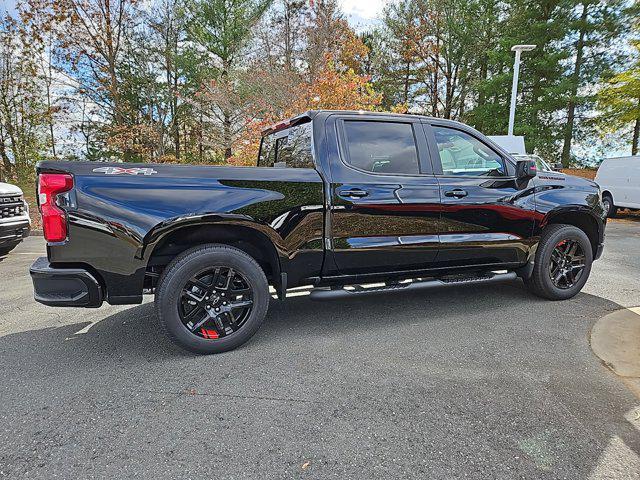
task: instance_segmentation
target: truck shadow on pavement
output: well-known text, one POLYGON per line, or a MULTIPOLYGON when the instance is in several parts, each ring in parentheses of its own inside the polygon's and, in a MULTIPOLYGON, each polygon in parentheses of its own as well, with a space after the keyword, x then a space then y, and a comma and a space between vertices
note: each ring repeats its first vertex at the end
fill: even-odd
MULTIPOLYGON (((189 354, 172 345, 160 331, 152 303, 136 306, 108 316, 80 335, 85 322, 0 336, 1 417, 7 420, 2 436, 16 428, 24 431, 0 450, 8 472, 16 463, 15 451, 28 448, 38 427, 25 427, 25 417, 45 407, 49 423, 75 402, 100 406, 130 402, 127 408, 144 409, 157 403, 159 395, 207 395, 218 402, 220 396, 299 402, 305 410, 297 414, 324 417, 322 425, 308 419, 322 438, 335 438, 338 452, 345 437, 372 429, 386 436, 384 446, 361 439, 370 453, 392 457, 407 449, 444 468, 448 476, 462 476, 469 468, 490 467, 492 475, 525 476, 546 475, 584 478, 602 471, 605 478, 611 462, 620 466, 640 460, 640 423, 628 419, 639 401, 595 358, 588 346, 589 329, 596 319, 620 307, 615 303, 583 293, 566 302, 548 302, 527 294, 518 281, 493 286, 461 287, 393 295, 379 295, 334 302, 313 302, 303 296, 272 303, 265 323, 252 340, 233 352, 208 357, 189 354), (474 459, 475 467, 456 464, 459 457, 474 459), (435 453, 422 447, 440 441, 435 453)), ((308 440, 301 431, 287 429, 285 420, 293 407, 284 405, 269 414, 280 420, 270 446, 285 451, 308 440)), ((188 415, 176 423, 167 417, 161 427, 175 434, 196 426, 196 417, 188 415)), ((91 441, 91 424, 75 425, 69 442, 91 441)), ((124 419, 108 408, 101 423, 106 428, 124 419)), ((309 442, 306 454, 325 455, 324 443, 309 442)), ((196 458, 204 450, 183 448, 181 462, 196 458)), ((256 404, 241 404, 241 415, 251 416, 256 404)), ((246 436, 243 421, 225 427, 246 436)), ((336 452, 336 462, 358 462, 360 457, 342 458, 336 452)), ((368 467, 365 462, 359 471, 364 477, 368 467)))

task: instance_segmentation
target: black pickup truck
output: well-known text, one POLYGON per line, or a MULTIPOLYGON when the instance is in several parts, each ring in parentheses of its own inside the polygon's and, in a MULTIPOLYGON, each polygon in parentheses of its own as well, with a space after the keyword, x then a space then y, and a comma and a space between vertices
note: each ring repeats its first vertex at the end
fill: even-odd
POLYGON ((113 305, 142 303, 143 293, 154 293, 158 317, 165 332, 180 346, 199 353, 219 353, 244 344, 256 331, 265 317, 271 296, 270 285, 281 300, 291 288, 310 285, 312 299, 337 298, 520 278, 533 293, 552 300, 574 297, 587 281, 593 261, 602 254, 605 220, 599 187, 591 181, 552 172, 537 173, 534 161, 518 161, 474 129, 456 122, 418 116, 340 111, 309 111, 264 131, 256 167, 197 166, 77 162, 41 162, 37 167, 39 201, 48 253, 31 266, 36 301, 53 306, 98 307, 105 301, 113 305))

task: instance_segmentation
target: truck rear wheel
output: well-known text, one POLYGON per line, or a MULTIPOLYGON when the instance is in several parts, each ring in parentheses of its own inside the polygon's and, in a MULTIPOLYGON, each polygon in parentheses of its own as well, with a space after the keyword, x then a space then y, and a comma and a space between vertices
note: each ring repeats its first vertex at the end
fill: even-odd
POLYGON ((165 269, 159 281, 155 299, 156 311, 165 332, 171 340, 179 346, 190 351, 203 354, 219 353, 231 350, 243 344, 253 336, 265 318, 270 298, 267 280, 262 269, 254 259, 241 250, 226 245, 208 244, 193 248, 176 257, 165 269))
POLYGON ((593 259, 592 247, 589 239, 583 231, 571 225, 549 225, 544 231, 538 246, 532 276, 524 281, 530 291, 541 297, 553 300, 563 300, 575 296, 582 288, 588 279, 593 259))

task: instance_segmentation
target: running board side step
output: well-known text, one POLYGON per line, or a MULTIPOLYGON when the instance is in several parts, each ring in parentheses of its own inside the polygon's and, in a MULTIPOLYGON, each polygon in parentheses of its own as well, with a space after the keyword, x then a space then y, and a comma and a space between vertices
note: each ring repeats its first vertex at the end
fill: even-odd
POLYGON ((451 286, 469 284, 492 283, 516 279, 518 275, 514 272, 507 272, 505 273, 489 273, 485 275, 436 279, 420 280, 415 280, 403 283, 396 283, 379 286, 366 287, 359 285, 337 288, 318 287, 311 290, 309 297, 313 300, 325 300, 343 298, 351 298, 371 294, 389 292, 405 292, 444 286, 451 286))

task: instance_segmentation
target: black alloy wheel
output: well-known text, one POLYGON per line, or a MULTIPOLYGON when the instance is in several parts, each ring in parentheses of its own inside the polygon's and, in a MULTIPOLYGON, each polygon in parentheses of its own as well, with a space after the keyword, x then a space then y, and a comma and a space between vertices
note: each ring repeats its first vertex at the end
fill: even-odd
POLYGON ((584 272, 586 257, 584 252, 579 242, 575 240, 566 239, 557 243, 551 255, 551 260, 549 264, 549 274, 553 283, 557 288, 564 289, 570 289, 579 281, 584 272))
POLYGON ((197 353, 206 354, 226 352, 244 344, 256 333, 266 316, 270 298, 268 282, 262 267, 247 253, 231 246, 218 244, 204 244, 192 248, 180 254, 165 268, 158 281, 155 296, 156 309, 160 323, 168 338, 184 349, 197 353))
POLYGON ((183 324, 190 332, 203 338, 213 340, 233 334, 243 326, 246 320, 250 316, 253 306, 253 291, 247 279, 240 273, 229 267, 218 266, 207 268, 190 278, 183 287, 179 299, 179 314, 183 324))
POLYGON ((566 300, 578 294, 589 278, 593 259, 593 251, 591 241, 585 232, 573 225, 559 224, 552 224, 545 227, 537 247, 532 271, 530 276, 523 279, 528 289, 538 296, 552 300, 566 300))

